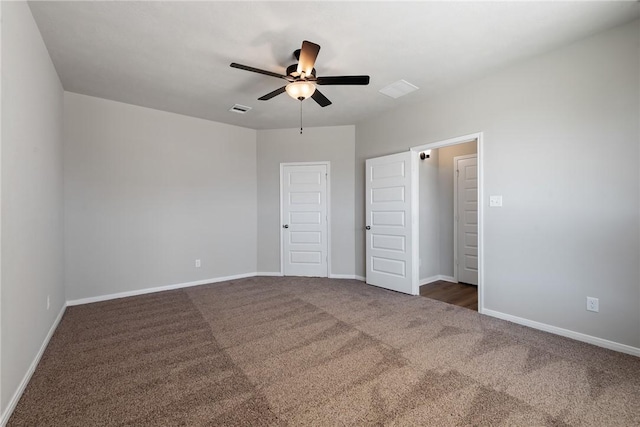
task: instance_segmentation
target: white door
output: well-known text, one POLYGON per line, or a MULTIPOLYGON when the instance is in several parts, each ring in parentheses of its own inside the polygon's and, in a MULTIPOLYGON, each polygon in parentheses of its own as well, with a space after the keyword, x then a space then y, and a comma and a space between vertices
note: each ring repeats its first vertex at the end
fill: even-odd
POLYGON ((282 258, 283 275, 288 276, 305 276, 328 277, 328 229, 327 206, 327 164, 283 165, 281 167, 281 180, 282 258))
POLYGON ((456 248, 457 278, 459 282, 478 285, 478 204, 477 173, 477 159, 476 155, 454 157, 456 187, 456 219, 457 241, 456 248))
POLYGON ((412 163, 411 151, 366 160, 366 283, 409 294, 417 294, 417 272, 414 268, 412 254, 415 249, 412 233, 414 216, 412 210, 412 163))

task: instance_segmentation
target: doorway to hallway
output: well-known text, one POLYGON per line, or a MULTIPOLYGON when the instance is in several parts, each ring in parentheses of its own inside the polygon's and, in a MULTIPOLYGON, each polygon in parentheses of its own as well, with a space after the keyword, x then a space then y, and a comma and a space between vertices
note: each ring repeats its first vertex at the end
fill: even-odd
POLYGON ((420 295, 478 311, 483 312, 482 227, 483 210, 482 201, 483 188, 482 167, 482 133, 476 133, 411 148, 419 159, 419 255, 420 271, 419 275, 420 295))

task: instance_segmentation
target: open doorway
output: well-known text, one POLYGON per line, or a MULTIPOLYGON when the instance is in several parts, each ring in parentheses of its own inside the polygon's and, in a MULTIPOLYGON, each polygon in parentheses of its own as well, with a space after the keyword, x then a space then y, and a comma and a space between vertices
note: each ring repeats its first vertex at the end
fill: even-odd
POLYGON ((420 295, 482 312, 481 203, 482 180, 481 167, 481 133, 411 148, 416 156, 420 156, 418 185, 419 211, 419 251, 418 255, 420 295))

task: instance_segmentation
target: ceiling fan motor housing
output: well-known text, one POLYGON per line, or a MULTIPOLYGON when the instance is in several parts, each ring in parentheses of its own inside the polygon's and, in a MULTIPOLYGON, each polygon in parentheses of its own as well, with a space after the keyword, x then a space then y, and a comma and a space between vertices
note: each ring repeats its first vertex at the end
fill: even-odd
MULTIPOLYGON (((286 71, 286 75, 289 76, 294 76, 294 73, 297 73, 297 70, 298 64, 293 64, 289 66, 288 66, 286 71)), ((315 68, 313 68, 311 73, 311 77, 312 75, 315 79, 316 73, 316 72, 315 68)))

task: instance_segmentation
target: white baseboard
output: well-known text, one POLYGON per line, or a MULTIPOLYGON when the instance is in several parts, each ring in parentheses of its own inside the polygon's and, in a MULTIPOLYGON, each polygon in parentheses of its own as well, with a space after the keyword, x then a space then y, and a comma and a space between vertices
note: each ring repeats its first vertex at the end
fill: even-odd
POLYGON ((363 280, 363 278, 360 278, 360 276, 344 274, 331 274, 330 273, 329 278, 334 279, 344 279, 359 280, 363 280))
POLYGON ((620 352, 640 357, 640 348, 638 348, 596 337, 566 329, 523 318, 488 309, 484 308, 481 312, 482 314, 502 319, 518 324, 540 330, 580 341, 595 345, 601 347, 620 352))
MULTIPOLYGON (((214 283, 251 277, 261 276, 280 277, 284 275, 279 272, 255 272, 253 273, 247 273, 232 276, 220 277, 169 285, 140 289, 136 290, 85 298, 70 300, 66 302, 66 306, 73 306, 86 304, 133 296, 178 289, 214 283)), ((352 279, 365 281, 365 277, 354 275, 331 274, 329 278, 340 279, 352 279)))
POLYGON ((421 278, 419 286, 425 285, 431 283, 438 281, 445 281, 453 283, 459 283, 451 276, 440 275, 437 275, 422 279, 421 278))
POLYGON ((21 382, 19 386, 13 395, 0 419, 0 426, 4 427, 6 425, 32 376, 50 340, 58 326, 58 325, 61 320, 66 309, 66 305, 63 305, 58 315, 51 326, 38 352, 34 358, 21 382))
MULTIPOLYGON (((348 279, 359 280, 364 281, 365 279, 363 277, 355 275, 343 274, 335 274, 331 273, 333 274, 329 274, 328 278, 335 279, 348 279)), ((274 276, 283 277, 284 275, 283 273, 279 272, 259 272, 254 275, 259 276, 274 276)))
MULTIPOLYGON (((207 279, 183 283, 136 290, 98 296, 67 301, 67 306, 72 306, 104 301, 121 298, 158 292, 178 289, 202 285, 251 277, 255 277, 259 273, 247 273, 237 275, 207 279)), ((261 272, 260 275, 264 275, 261 272)))
POLYGON ((354 275, 354 279, 357 280, 364 282, 366 282, 366 278, 364 276, 354 275))

